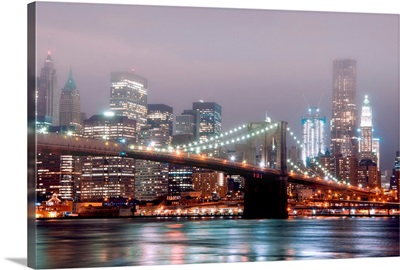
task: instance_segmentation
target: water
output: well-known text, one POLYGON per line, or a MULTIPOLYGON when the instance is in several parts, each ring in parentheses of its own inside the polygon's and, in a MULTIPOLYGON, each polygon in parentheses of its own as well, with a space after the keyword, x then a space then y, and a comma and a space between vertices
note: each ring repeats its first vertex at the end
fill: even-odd
POLYGON ((83 219, 43 220, 37 221, 37 248, 38 268, 96 267, 109 266, 157 265, 174 264, 246 262, 288 260, 323 259, 399 256, 399 218, 352 218, 348 217, 310 218, 292 218, 285 220, 253 220, 233 219, 216 217, 204 219, 200 218, 138 219, 83 219))

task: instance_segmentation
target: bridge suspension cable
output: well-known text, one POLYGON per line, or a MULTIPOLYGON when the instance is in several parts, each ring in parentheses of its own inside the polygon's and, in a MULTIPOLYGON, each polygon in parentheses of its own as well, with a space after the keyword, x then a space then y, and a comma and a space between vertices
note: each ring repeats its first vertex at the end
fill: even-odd
POLYGON ((273 123, 266 127, 262 127, 243 132, 246 127, 246 125, 243 125, 237 128, 235 128, 221 134, 202 141, 200 140, 186 144, 173 147, 172 146, 165 148, 161 148, 161 151, 172 151, 181 150, 185 152, 194 152, 199 153, 205 150, 216 149, 222 146, 226 146, 238 142, 243 141, 252 137, 257 136, 277 127, 279 123, 273 123), (240 135, 235 136, 236 134, 240 135), (242 132, 241 134, 238 133, 242 132))
MULTIPOLYGON (((310 167, 304 166, 304 167, 312 173, 326 180, 330 180, 329 179, 339 182, 339 180, 331 174, 327 168, 326 168, 321 164, 314 158, 313 157, 313 161, 319 169, 323 171, 324 176, 320 176, 322 175, 317 171, 310 167)), ((288 133, 297 144, 300 148, 304 148, 304 147, 303 143, 301 143, 297 136, 295 136, 294 132, 290 130, 290 127, 287 127, 287 131, 288 133)), ((299 166, 295 165, 293 165, 294 163, 288 159, 288 163, 292 165, 292 166, 296 166, 295 169, 298 170, 299 166)), ((306 172, 301 171, 301 173, 305 173, 306 172)))

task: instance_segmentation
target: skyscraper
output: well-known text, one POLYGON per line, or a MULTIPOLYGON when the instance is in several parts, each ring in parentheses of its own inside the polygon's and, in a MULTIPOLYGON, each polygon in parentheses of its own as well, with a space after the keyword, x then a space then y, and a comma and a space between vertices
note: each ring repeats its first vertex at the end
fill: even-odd
POLYGON ((193 110, 198 110, 200 114, 199 129, 199 139, 204 140, 210 136, 219 135, 222 129, 222 113, 221 106, 214 102, 205 102, 199 101, 201 102, 193 102, 193 110))
POLYGON ((360 125, 361 137, 359 150, 360 152, 360 159, 372 159, 373 142, 372 127, 372 111, 369 100, 367 94, 364 99, 361 114, 361 121, 360 125))
MULTIPOLYGON (((168 163, 164 163, 145 160, 136 160, 135 199, 142 201, 152 201, 166 197, 168 193, 168 163)), ((139 143, 146 146, 165 147, 171 144, 173 121, 173 111, 172 107, 162 104, 148 104, 147 125, 143 126, 139 134, 139 143)))
POLYGON ((148 104, 147 107, 147 124, 152 128, 160 128, 166 130, 168 130, 169 136, 172 136, 173 130, 173 108, 167 105, 163 104, 148 104))
POLYGON ((59 194, 61 186, 60 175, 61 170, 60 155, 51 153, 43 153, 39 152, 36 159, 37 173, 36 189, 38 202, 46 201, 51 198, 54 193, 59 194))
POLYGON ((38 121, 51 123, 56 126, 59 125, 59 93, 57 83, 57 78, 56 71, 51 55, 49 51, 44 63, 40 76, 37 83, 37 110, 36 112, 38 121))
POLYGON ((325 153, 326 147, 326 139, 325 130, 326 118, 319 115, 319 108, 315 107, 308 109, 308 116, 302 118, 302 131, 303 143, 304 147, 302 149, 302 160, 305 165, 308 158, 314 158, 325 153))
POLYGON ((84 201, 100 201, 111 198, 133 198, 134 194, 134 183, 135 172, 134 159, 130 158, 113 156, 115 157, 105 156, 83 156, 81 159, 81 175, 79 183, 80 188, 80 193, 77 200, 84 201))
POLYGON ((172 144, 177 145, 182 144, 186 144, 190 142, 198 140, 199 126, 200 116, 200 112, 196 110, 184 110, 184 112, 176 116, 175 127, 175 133, 173 136, 172 144))
MULTIPOLYGON (((123 198, 133 198, 134 194, 135 172, 135 160, 132 158, 116 156, 100 156, 96 157, 88 156, 83 156, 80 160, 82 174, 79 181, 80 193, 78 199, 82 201, 88 201, 99 200, 122 197, 123 198)), ((83 121, 83 136, 89 138, 114 141, 124 144, 136 143, 137 139, 136 125, 136 121, 125 116, 117 116, 111 112, 107 112, 101 115, 94 115, 88 119, 83 121)))
POLYGON ((381 175, 379 169, 378 161, 379 153, 379 140, 373 138, 372 111, 369 100, 367 95, 365 95, 361 111, 360 131, 359 158, 360 159, 358 173, 358 183, 370 187, 381 187, 381 175))
POLYGON ((357 132, 356 124, 357 125, 356 93, 356 60, 352 59, 335 59, 333 62, 333 101, 331 127, 331 150, 332 155, 341 154, 344 156, 353 155, 357 155, 358 151, 357 132))
POLYGON ((399 203, 400 199, 400 151, 396 151, 396 154, 394 162, 394 167, 392 171, 392 175, 390 179, 390 190, 394 191, 395 193, 395 198, 399 203))
POLYGON ((377 165, 378 170, 380 171, 380 139, 378 138, 372 138, 372 158, 373 160, 377 165))
POLYGON ((211 171, 206 172, 197 172, 193 173, 193 186, 195 191, 200 191, 202 198, 213 199, 213 198, 224 197, 226 196, 228 189, 227 180, 224 176, 224 172, 211 171))
POLYGON ((111 112, 107 112, 101 115, 94 115, 88 119, 83 121, 83 136, 85 137, 97 139, 103 139, 116 141, 120 143, 132 144, 137 142, 136 121, 132 119, 129 119, 125 116, 117 116, 111 112))
POLYGON ((80 133, 82 128, 81 114, 80 105, 80 95, 75 82, 72 75, 72 71, 70 68, 69 76, 63 89, 62 90, 60 101, 60 126, 71 126, 75 127, 76 133, 80 133))
POLYGON ((126 116, 130 119, 136 119, 138 129, 139 129, 147 124, 147 79, 136 74, 133 72, 112 72, 111 75, 110 100, 110 110, 114 112, 117 115, 126 116))
POLYGON ((196 131, 196 126, 195 117, 192 115, 186 114, 176 115, 176 128, 175 133, 179 135, 182 134, 189 134, 193 136, 193 138, 196 131))

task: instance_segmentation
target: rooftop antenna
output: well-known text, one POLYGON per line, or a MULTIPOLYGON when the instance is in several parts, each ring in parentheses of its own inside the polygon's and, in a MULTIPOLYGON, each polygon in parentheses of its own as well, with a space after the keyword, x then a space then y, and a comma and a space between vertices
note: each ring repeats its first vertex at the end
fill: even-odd
POLYGON ((50 55, 52 50, 51 43, 51 34, 48 34, 48 42, 47 40, 48 46, 48 55, 50 55))

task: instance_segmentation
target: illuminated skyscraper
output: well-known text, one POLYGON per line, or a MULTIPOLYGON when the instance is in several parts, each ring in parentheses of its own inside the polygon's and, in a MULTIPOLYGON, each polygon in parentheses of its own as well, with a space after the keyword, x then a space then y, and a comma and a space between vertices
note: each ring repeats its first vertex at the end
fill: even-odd
POLYGON ((308 116, 302 119, 302 131, 303 143, 304 147, 302 149, 302 160, 305 165, 308 158, 315 158, 325 153, 326 149, 326 137, 325 132, 326 118, 319 115, 319 109, 315 107, 308 109, 308 116))
POLYGON ((394 167, 392 171, 392 175, 390 179, 390 190, 394 191, 395 192, 394 195, 397 201, 400 202, 400 151, 396 151, 396 155, 394 163, 394 167))
POLYGON ((361 121, 360 125, 361 137, 359 149, 360 153, 360 159, 372 159, 373 144, 372 125, 372 111, 369 100, 367 94, 364 99, 361 114, 361 121))
POLYGON ((168 131, 168 136, 172 136, 173 130, 173 108, 167 105, 163 104, 148 104, 147 109, 148 110, 147 115, 147 124, 152 128, 159 128, 168 131))
POLYGON ((199 101, 201 102, 193 102, 193 110, 198 110, 200 114, 199 129, 199 139, 204 140, 210 136, 219 135, 222 129, 222 113, 221 106, 214 102, 205 102, 199 101))
POLYGON ((75 82, 72 75, 72 71, 70 68, 69 76, 67 81, 62 91, 60 101, 60 126, 71 126, 75 127, 75 131, 79 134, 81 132, 82 126, 81 114, 80 105, 80 95, 75 82))
POLYGON ((354 156, 358 154, 357 127, 356 129, 357 121, 356 96, 356 60, 352 59, 335 59, 333 62, 333 101, 331 127, 331 150, 332 155, 341 154, 344 156, 352 155, 354 156))
MULTIPOLYGON (((168 163, 164 163, 145 160, 136 160, 135 198, 140 201, 153 201, 167 196, 168 192, 168 163)), ((147 125, 143 126, 139 134, 139 144, 146 146, 159 147, 165 147, 171 144, 173 121, 173 111, 172 107, 162 104, 148 104, 147 125)))
POLYGON ((208 199, 212 199, 220 197, 225 197, 227 193, 228 189, 227 180, 224 176, 224 172, 211 171, 207 172, 197 172, 193 173, 193 186, 195 191, 200 191, 202 198, 208 199))
POLYGON ((59 93, 57 83, 57 79, 56 70, 49 51, 45 60, 43 68, 41 69, 41 73, 37 83, 38 88, 37 89, 37 120, 40 122, 46 122, 51 123, 55 126, 59 125, 59 93))
POLYGON ((111 75, 110 102, 110 110, 113 111, 117 115, 126 116, 130 119, 136 119, 138 129, 139 129, 147 124, 147 79, 136 74, 133 72, 112 72, 111 75))
POLYGON ((116 141, 120 143, 132 144, 137 142, 136 121, 132 119, 128 119, 126 116, 117 116, 111 112, 107 112, 101 115, 94 115, 88 119, 83 121, 83 136, 85 137, 97 139, 110 140, 116 141))
MULTIPOLYGON (((78 200, 83 201, 91 201, 102 200, 112 198, 134 198, 135 168, 135 160, 132 158, 116 156, 99 156, 95 157, 89 156, 84 156, 80 158, 82 175, 81 173, 80 181, 75 185, 79 185, 79 192, 78 200)), ((88 119, 83 121, 83 136, 89 138, 103 140, 108 140, 115 141, 121 144, 125 144, 136 143, 137 139, 136 125, 136 121, 125 116, 117 116, 111 112, 107 112, 101 115, 94 115, 88 119)))
POLYGON ((176 128, 175 132, 177 135, 184 134, 189 134, 193 136, 194 140, 198 139, 197 138, 198 129, 199 125, 199 122, 197 121, 199 117, 199 112, 194 110, 190 110, 191 112, 196 113, 195 115, 183 112, 181 115, 176 116, 176 128))
POLYGON ((380 170, 380 139, 378 138, 372 138, 372 159, 377 165, 378 170, 380 170))
POLYGON ((77 193, 77 184, 79 181, 81 172, 80 167, 79 157, 75 157, 68 155, 62 155, 50 153, 39 152, 36 159, 37 167, 37 185, 36 189, 38 202, 42 202, 51 198, 53 194, 58 194, 62 200, 72 200, 76 199, 77 193))
POLYGON ((81 158, 81 177, 79 183, 79 187, 80 193, 77 200, 84 201, 103 201, 104 199, 117 198, 133 198, 134 194, 134 179, 135 175, 134 160, 131 158, 121 157, 113 156, 115 157, 103 156, 85 156, 81 158))

